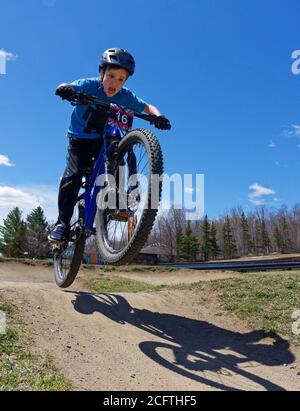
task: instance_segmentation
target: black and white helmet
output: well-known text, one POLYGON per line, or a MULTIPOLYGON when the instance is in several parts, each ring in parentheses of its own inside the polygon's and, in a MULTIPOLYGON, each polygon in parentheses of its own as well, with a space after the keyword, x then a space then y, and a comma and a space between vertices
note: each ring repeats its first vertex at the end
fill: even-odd
POLYGON ((110 65, 118 66, 125 69, 129 72, 129 75, 133 75, 135 70, 135 61, 133 57, 127 50, 119 48, 110 48, 105 51, 102 55, 100 60, 100 64, 99 68, 101 69, 106 67, 110 65))

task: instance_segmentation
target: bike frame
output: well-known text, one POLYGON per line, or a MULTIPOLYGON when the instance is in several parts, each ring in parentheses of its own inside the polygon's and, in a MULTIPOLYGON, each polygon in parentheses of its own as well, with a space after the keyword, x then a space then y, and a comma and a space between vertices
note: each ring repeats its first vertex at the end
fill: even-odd
MULTIPOLYGON (((105 169, 105 161, 106 153, 110 144, 112 139, 116 136, 116 134, 120 133, 118 129, 111 126, 108 127, 108 120, 111 113, 111 107, 108 111, 108 118, 104 127, 103 140, 104 140, 103 145, 94 165, 92 172, 87 181, 85 187, 84 197, 85 201, 84 218, 84 227, 85 232, 92 232, 96 213, 97 205, 97 197, 101 190, 100 184, 95 184, 99 176, 104 176, 103 182, 107 181, 107 172, 105 169)), ((121 135, 117 137, 121 139, 121 135)))
MULTIPOLYGON (((105 163, 106 153, 112 138, 123 138, 127 133, 123 136, 121 136, 120 131, 117 127, 108 126, 108 121, 113 112, 112 105, 101 100, 93 96, 90 96, 84 93, 78 92, 69 100, 73 105, 87 105, 92 104, 107 109, 108 113, 108 117, 104 129, 103 137, 104 143, 95 163, 91 174, 85 184, 85 192, 78 197, 78 200, 84 197, 85 201, 84 218, 84 223, 83 230, 88 233, 93 233, 93 226, 95 218, 97 206, 97 197, 101 190, 101 186, 95 183, 100 175, 104 175, 104 181, 107 181, 107 170, 105 170, 105 163)), ((132 116, 145 120, 151 123, 156 117, 156 115, 139 113, 132 110, 131 111, 132 116)), ((125 108, 114 103, 114 106, 118 107, 121 111, 125 108)))
POLYGON ((104 155, 106 147, 105 146, 105 142, 93 168, 92 173, 86 183, 84 195, 85 200, 84 219, 84 230, 88 232, 93 230, 93 226, 96 213, 97 203, 97 197, 101 189, 101 187, 95 183, 98 176, 105 174, 105 168, 104 155))

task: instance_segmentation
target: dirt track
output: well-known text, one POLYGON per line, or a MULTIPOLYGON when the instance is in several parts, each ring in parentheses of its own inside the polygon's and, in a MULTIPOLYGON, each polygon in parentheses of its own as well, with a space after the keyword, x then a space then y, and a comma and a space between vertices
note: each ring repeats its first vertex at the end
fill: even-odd
MULTIPOLYGON (((54 283, 51 268, 0 262, 0 292, 9 300, 19 307, 32 334, 34 343, 32 349, 43 354, 50 353, 54 358, 56 364, 66 377, 71 379, 77 389, 90 390, 281 390, 300 390, 300 350, 292 349, 282 340, 273 346, 273 338, 263 338, 261 333, 247 329, 241 321, 221 311, 213 296, 201 296, 191 292, 175 291, 165 291, 157 293, 119 294, 93 294, 85 290, 83 274, 67 291, 60 290, 54 283)), ((117 274, 154 283, 172 283, 228 276, 229 273, 173 273, 117 274)))

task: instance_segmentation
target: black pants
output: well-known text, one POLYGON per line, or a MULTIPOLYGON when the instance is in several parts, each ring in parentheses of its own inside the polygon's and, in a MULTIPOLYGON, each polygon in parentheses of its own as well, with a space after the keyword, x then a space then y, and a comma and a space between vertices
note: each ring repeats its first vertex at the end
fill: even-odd
POLYGON ((68 227, 71 219, 81 185, 84 171, 92 162, 93 158, 97 159, 103 144, 103 139, 101 138, 96 140, 88 139, 80 139, 70 138, 67 159, 67 165, 65 169, 64 174, 59 187, 58 203, 59 213, 57 224, 60 223, 68 227))

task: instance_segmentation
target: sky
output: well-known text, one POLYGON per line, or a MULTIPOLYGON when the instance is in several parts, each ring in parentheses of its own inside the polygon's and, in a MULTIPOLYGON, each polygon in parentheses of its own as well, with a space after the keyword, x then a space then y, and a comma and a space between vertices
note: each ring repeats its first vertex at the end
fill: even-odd
MULTIPOLYGON (((209 218, 216 218, 236 206, 242 206, 246 213, 261 205, 278 208, 284 205, 290 208, 300 201, 298 174, 300 166, 300 77, 297 60, 300 47, 299 28, 300 2, 295 0, 154 0, 147 2, 143 0, 115 1, 92 0, 0 0, 0 142, 0 222, 12 208, 18 205, 23 211, 24 216, 39 204, 43 207, 49 220, 56 220, 57 189, 65 164, 67 141, 66 135, 72 107, 55 96, 55 88, 61 83, 98 75, 98 64, 101 53, 109 47, 125 47, 135 56, 137 73, 125 84, 146 102, 156 105, 170 120, 173 126, 170 132, 160 131, 149 126, 159 139, 164 155, 165 173, 185 175, 204 174, 204 210, 209 218)), ((192 186, 184 188, 195 199, 199 188, 192 186)), ((148 126, 137 119, 135 127, 148 126)))

